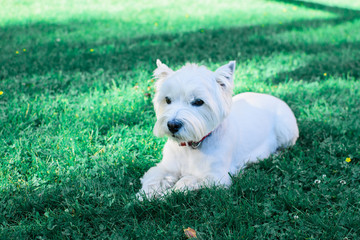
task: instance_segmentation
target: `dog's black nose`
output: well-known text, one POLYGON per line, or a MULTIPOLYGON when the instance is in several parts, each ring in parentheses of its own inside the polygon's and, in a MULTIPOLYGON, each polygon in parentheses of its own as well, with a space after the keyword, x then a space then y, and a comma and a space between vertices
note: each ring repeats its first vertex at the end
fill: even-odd
POLYGON ((184 124, 180 121, 176 120, 170 120, 172 121, 168 121, 167 125, 170 132, 174 134, 179 131, 179 130, 183 125, 184 124))

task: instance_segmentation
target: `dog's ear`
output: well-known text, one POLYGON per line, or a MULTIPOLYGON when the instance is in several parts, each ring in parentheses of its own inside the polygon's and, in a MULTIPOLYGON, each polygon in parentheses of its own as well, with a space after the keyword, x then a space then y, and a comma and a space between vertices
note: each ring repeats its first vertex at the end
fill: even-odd
POLYGON ((158 59, 157 58, 156 65, 157 63, 157 67, 154 71, 154 77, 157 79, 163 79, 165 78, 172 73, 173 73, 173 70, 168 67, 168 66, 164 64, 158 59))
POLYGON ((216 79, 217 83, 222 87, 225 89, 232 89, 233 85, 233 80, 236 62, 234 61, 230 61, 229 63, 220 67, 215 71, 216 79))

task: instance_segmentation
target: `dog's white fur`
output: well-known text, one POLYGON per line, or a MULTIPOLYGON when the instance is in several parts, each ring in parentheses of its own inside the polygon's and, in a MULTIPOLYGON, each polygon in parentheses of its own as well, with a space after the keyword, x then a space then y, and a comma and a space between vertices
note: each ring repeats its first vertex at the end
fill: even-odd
POLYGON ((247 163, 266 158, 280 148, 287 147, 295 144, 299 134, 295 117, 288 105, 279 99, 269 95, 254 93, 242 93, 232 98, 233 78, 236 63, 232 61, 213 72, 204 67, 189 63, 176 72, 172 70, 157 59, 157 68, 153 74, 157 78, 155 99, 153 100, 157 119, 154 129, 155 136, 168 136, 168 140, 164 147, 162 161, 148 171, 141 180, 142 188, 138 194, 139 198, 144 194, 148 197, 161 196, 169 190, 195 189, 208 184, 223 185, 227 186, 232 183, 229 174, 236 174, 247 163), (212 133, 195 149, 189 146, 179 146, 180 142, 199 141, 210 132, 212 133), (175 133, 171 133, 167 125, 172 120, 180 121, 184 125, 175 133), (200 106, 193 105, 196 99, 200 99, 205 103, 200 106))

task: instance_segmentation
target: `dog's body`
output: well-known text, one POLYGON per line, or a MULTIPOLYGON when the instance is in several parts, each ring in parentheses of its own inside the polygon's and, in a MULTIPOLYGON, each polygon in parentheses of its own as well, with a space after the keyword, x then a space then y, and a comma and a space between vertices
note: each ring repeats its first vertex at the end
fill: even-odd
POLYGON ((231 182, 229 174, 236 174, 246 163, 264 159, 279 148, 286 147, 293 145, 298 137, 298 130, 295 117, 291 110, 283 101, 270 95, 253 93, 243 93, 231 98, 235 61, 219 68, 216 72, 212 72, 203 67, 199 67, 195 65, 187 65, 179 70, 174 72, 158 60, 158 67, 155 71, 155 75, 158 79, 157 88, 154 104, 158 119, 154 131, 158 136, 167 135, 169 139, 164 147, 162 161, 146 173, 142 179, 142 187, 141 191, 149 197, 162 195, 168 190, 196 189, 207 184, 223 185, 228 186, 231 182))

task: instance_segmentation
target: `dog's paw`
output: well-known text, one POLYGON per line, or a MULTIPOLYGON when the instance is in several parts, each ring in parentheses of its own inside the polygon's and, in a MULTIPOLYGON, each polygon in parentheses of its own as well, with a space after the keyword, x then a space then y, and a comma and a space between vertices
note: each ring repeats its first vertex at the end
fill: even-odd
POLYGON ((173 188, 175 190, 183 191, 186 190, 193 190, 201 188, 202 185, 204 184, 200 179, 193 176, 184 176, 186 177, 182 177, 179 181, 177 181, 173 188))
POLYGON ((135 198, 140 201, 148 200, 149 201, 156 200, 154 199, 160 200, 164 200, 167 195, 171 194, 173 190, 171 189, 165 189, 167 190, 159 191, 151 191, 145 192, 141 190, 135 195, 135 198))
POLYGON ((162 197, 167 193, 170 188, 174 185, 177 180, 176 176, 169 175, 159 180, 153 181, 150 182, 152 183, 145 183, 140 191, 136 194, 136 198, 140 200, 140 201, 144 200, 144 197, 150 200, 150 199, 162 197))

